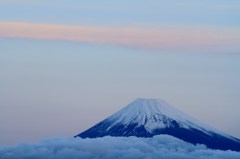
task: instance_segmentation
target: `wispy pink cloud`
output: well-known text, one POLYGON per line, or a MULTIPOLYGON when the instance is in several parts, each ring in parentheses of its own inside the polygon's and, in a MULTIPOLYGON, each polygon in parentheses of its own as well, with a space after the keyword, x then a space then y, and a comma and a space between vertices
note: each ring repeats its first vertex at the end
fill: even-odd
POLYGON ((217 29, 209 27, 193 28, 188 28, 184 27, 152 29, 146 28, 128 28, 100 27, 69 26, 67 25, 43 24, 39 24, 16 22, 0 22, 0 38, 20 38, 29 39, 52 40, 62 40, 82 42, 88 43, 107 44, 138 47, 163 48, 177 49, 180 48, 198 48, 212 46, 240 46, 240 30, 236 29, 217 29))

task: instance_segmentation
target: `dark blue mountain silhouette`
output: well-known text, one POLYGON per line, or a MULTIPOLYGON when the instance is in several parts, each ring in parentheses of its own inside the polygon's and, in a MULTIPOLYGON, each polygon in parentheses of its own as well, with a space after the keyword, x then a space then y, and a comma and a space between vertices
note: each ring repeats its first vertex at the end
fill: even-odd
POLYGON ((167 134, 183 140, 190 143, 195 144, 204 144, 208 147, 213 149, 228 150, 240 151, 240 140, 224 133, 216 129, 210 127, 202 123, 178 110, 165 102, 159 99, 137 99, 116 113, 92 127, 85 131, 75 136, 75 137, 88 138, 93 138, 107 136, 128 136, 147 137, 151 137, 155 135, 163 134, 167 134))

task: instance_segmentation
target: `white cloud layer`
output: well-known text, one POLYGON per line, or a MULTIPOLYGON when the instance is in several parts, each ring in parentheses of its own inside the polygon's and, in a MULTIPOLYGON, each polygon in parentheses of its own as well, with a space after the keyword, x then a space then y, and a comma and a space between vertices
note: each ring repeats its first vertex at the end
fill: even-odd
POLYGON ((240 159, 240 152, 229 151, 213 150, 207 148, 203 145, 193 145, 167 135, 159 135, 152 138, 123 137, 107 137, 92 139, 70 138, 59 138, 46 140, 36 144, 19 144, 15 146, 5 147, 0 147, 0 158, 3 159, 101 159, 119 159, 117 158, 126 159, 157 159, 161 158, 168 159, 240 159))

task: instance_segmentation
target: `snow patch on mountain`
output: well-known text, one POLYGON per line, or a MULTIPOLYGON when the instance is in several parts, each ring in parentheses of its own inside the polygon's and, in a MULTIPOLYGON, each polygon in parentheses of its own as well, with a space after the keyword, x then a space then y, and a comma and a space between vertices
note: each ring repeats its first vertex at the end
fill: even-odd
POLYGON ((191 117, 177 109, 172 106, 164 101, 160 99, 154 99, 138 98, 128 105, 119 111, 108 118, 107 117, 108 122, 113 123, 106 129, 109 130, 114 126, 118 124, 124 125, 137 124, 138 127, 143 126, 150 133, 157 129, 168 128, 174 127, 173 123, 171 122, 176 121, 179 126, 183 128, 189 129, 194 128, 198 130, 203 131, 207 134, 212 135, 212 132, 223 135, 224 136, 229 138, 233 138, 232 137, 216 129, 212 128, 209 126, 191 117))

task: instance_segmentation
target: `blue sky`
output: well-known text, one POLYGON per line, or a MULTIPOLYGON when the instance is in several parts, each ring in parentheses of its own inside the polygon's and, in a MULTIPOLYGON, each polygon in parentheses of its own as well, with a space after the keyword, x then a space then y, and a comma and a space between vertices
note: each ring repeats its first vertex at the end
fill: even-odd
POLYGON ((35 141, 53 136, 71 136, 75 135, 116 111, 138 97, 146 97, 161 98, 189 114, 219 129, 240 138, 240 130, 238 126, 240 110, 239 106, 240 82, 240 21, 240 2, 236 0, 206 1, 194 1, 186 0, 181 2, 174 0, 166 2, 154 0, 148 1, 85 1, 28 1, 2 0, 0 4, 0 70, 1 74, 0 85, 0 110, 0 144, 12 144, 25 141, 35 141))
POLYGON ((210 2, 206 0, 198 1, 185 0, 180 2, 176 0, 166 1, 161 1, 152 0, 147 2, 142 0, 133 0, 130 2, 125 0, 121 1, 114 0, 112 1, 107 0, 99 1, 94 0, 88 1, 79 1, 75 0, 67 1, 62 0, 58 1, 54 0, 50 2, 48 1, 30 1, 24 0, 20 2, 12 0, 12 1, 3 0, 1 2, 1 20, 8 21, 24 21, 50 23, 80 24, 89 25, 124 25, 122 26, 131 25, 157 27, 163 25, 214 25, 218 27, 232 26, 233 27, 239 27, 240 23, 238 20, 240 14, 239 11, 239 1, 235 0, 213 0, 210 2))

